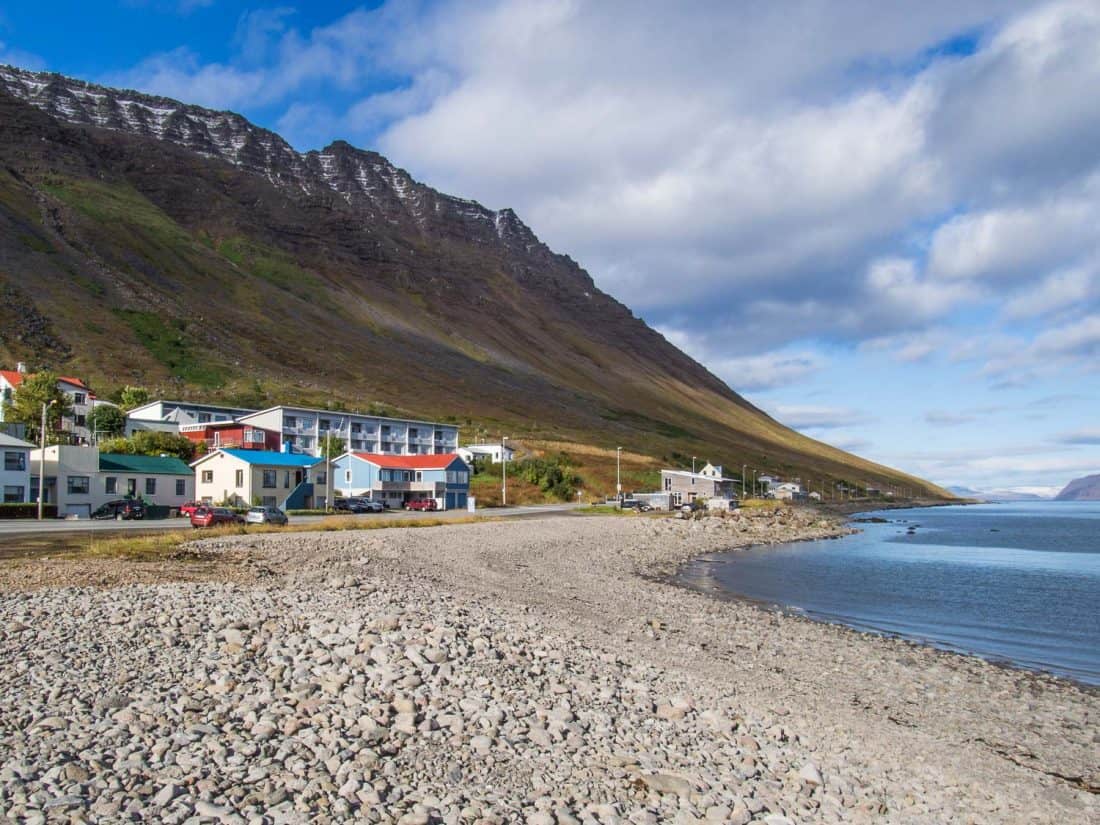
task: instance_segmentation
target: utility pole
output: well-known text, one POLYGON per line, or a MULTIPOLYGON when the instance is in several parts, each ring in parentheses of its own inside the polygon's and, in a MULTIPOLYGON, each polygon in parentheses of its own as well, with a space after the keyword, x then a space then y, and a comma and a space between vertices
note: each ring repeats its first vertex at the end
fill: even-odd
POLYGON ((37 514, 37 518, 40 522, 44 517, 45 464, 46 435, 47 425, 47 412, 48 408, 56 403, 56 399, 46 403, 45 401, 42 405, 40 436, 39 481, 37 514))
POLYGON ((692 473, 694 476, 696 469, 696 456, 692 455, 692 473))
POLYGON ((502 474, 502 506, 507 506, 506 480, 506 468, 507 464, 506 447, 506 443, 509 437, 503 436, 501 438, 501 452, 502 474))
POLYGON ((622 501, 621 468, 621 457, 622 447, 620 446, 616 448, 616 481, 617 479, 616 488, 617 496, 620 502, 622 501))
POLYGON ((757 474, 757 470, 753 467, 753 474, 752 497, 756 499, 757 493, 757 479, 756 481, 757 474))
POLYGON ((746 481, 747 469, 747 465, 743 464, 742 469, 741 481, 742 483, 742 495, 744 498, 748 498, 746 481))

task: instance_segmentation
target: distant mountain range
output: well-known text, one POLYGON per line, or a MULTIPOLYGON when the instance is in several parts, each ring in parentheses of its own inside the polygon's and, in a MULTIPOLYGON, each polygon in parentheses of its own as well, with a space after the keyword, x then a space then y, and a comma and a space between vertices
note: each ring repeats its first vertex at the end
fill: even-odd
POLYGON ((1062 489, 1054 499, 1058 501, 1100 501, 1100 474, 1095 474, 1073 480, 1062 489))
POLYGON ((963 486, 954 485, 945 488, 957 497, 984 501, 997 501, 1001 502, 1012 501, 1034 501, 1049 500, 1049 496, 1044 496, 1032 493, 1020 492, 1009 490, 979 490, 963 486))
POLYGON ((597 286, 575 261, 546 247, 515 213, 435 191, 376 153, 337 141, 319 151, 298 152, 281 137, 234 114, 50 74, 0 66, 0 367, 22 361, 84 377, 105 397, 125 384, 143 384, 170 398, 205 399, 254 408, 279 403, 329 405, 459 423, 469 433, 626 447, 681 466, 693 457, 827 483, 906 488, 932 497, 949 497, 941 488, 798 434, 755 407, 597 286))

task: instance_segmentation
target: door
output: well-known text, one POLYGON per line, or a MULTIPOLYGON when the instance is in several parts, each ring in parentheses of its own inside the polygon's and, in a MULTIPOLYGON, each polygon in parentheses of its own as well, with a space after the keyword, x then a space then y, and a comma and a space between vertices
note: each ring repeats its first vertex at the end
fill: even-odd
POLYGON ((303 480, 303 471, 299 470, 295 472, 295 486, 301 484, 303 480))

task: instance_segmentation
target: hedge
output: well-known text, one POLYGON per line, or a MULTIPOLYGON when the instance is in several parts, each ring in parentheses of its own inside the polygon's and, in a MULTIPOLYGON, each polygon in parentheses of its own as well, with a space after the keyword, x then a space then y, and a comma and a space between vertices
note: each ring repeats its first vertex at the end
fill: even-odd
MULTIPOLYGON (((0 519, 33 519, 38 517, 38 503, 0 503, 0 519)), ((43 508, 43 515, 47 518, 57 518, 57 504, 46 503, 43 508)))

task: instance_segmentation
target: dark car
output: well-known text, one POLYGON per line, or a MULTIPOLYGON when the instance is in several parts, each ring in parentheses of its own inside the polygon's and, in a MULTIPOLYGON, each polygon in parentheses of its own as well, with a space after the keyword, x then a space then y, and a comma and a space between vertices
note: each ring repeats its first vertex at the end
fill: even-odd
POLYGON ((381 501, 371 499, 362 497, 355 497, 351 499, 352 505, 355 508, 354 512, 364 513, 375 512, 382 512, 384 507, 381 501))
POLYGON ((190 518, 192 526, 196 528, 203 528, 231 524, 245 524, 244 518, 229 508, 202 506, 195 510, 190 518))
POLYGON ((107 502, 92 513, 90 518, 97 519, 139 520, 144 518, 145 514, 144 502, 136 499, 126 499, 107 502))
POLYGON ((337 512, 351 512, 349 513, 361 512, 356 506, 353 500, 345 497, 336 497, 333 502, 333 510, 337 512))

